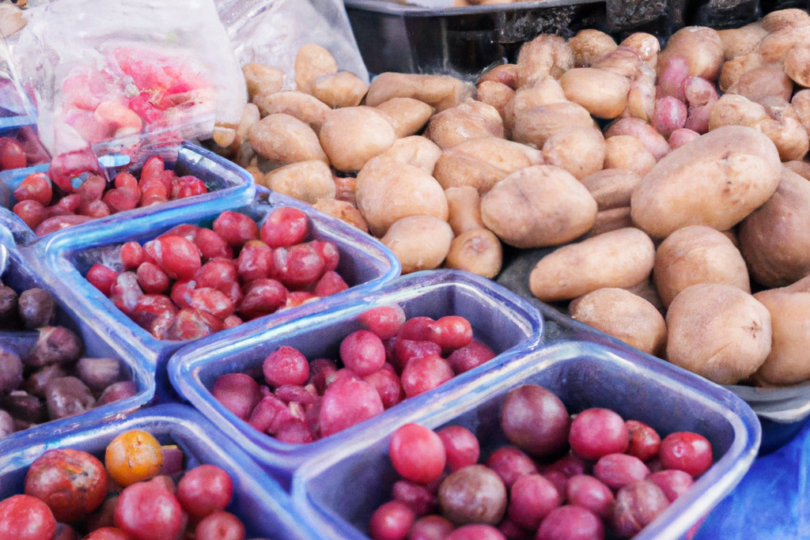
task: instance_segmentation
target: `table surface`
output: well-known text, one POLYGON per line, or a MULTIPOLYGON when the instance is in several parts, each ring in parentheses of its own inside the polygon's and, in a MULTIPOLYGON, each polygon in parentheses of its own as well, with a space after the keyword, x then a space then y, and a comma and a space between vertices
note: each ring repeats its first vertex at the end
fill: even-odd
POLYGON ((808 489, 808 471, 810 464, 810 423, 791 442, 775 452, 757 459, 752 467, 735 490, 714 509, 696 535, 695 540, 738 539, 752 540, 756 539, 783 540, 810 539, 810 499, 804 496, 808 489))

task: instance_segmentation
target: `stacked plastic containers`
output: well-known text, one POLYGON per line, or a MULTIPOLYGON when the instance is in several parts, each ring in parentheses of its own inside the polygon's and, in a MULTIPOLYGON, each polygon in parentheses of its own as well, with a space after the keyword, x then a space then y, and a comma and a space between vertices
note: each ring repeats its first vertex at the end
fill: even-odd
POLYGON ((172 358, 169 368, 171 380, 178 392, 278 477, 288 479, 295 470, 308 460, 319 461, 338 448, 366 438, 397 424, 400 417, 417 411, 442 409, 465 388, 466 383, 502 370, 511 362, 540 345, 543 327, 542 318, 527 302, 486 280, 465 272, 435 271, 408 275, 371 294, 356 295, 339 308, 258 333, 241 332, 226 343, 212 342, 184 349, 172 358), (459 376, 433 390, 406 400, 378 416, 338 433, 309 444, 300 445, 281 442, 256 430, 229 411, 211 395, 210 390, 218 377, 229 373, 259 371, 266 356, 281 346, 293 346, 309 359, 339 357, 338 350, 343 338, 362 327, 356 318, 370 308, 394 304, 400 304, 408 318, 419 316, 437 318, 447 315, 458 315, 467 318, 474 329, 474 337, 489 346, 497 356, 481 366, 459 376))
POLYGON ((54 434, 23 447, 14 448, 0 454, 0 500, 22 492, 28 467, 47 450, 68 448, 88 452, 103 460, 106 446, 118 435, 126 431, 135 429, 149 432, 163 444, 176 444, 184 453, 186 470, 205 464, 215 465, 226 471, 233 481, 234 489, 232 501, 226 510, 237 516, 246 527, 247 538, 262 537, 284 540, 314 540, 322 537, 314 533, 292 508, 290 498, 274 480, 268 476, 233 443, 221 436, 214 427, 191 408, 178 405, 165 405, 141 411, 123 420, 86 426, 68 435, 54 434))
POLYGON ((663 436, 676 431, 693 431, 707 436, 713 447, 715 463, 695 484, 652 523, 634 538, 638 540, 679 538, 688 533, 742 478, 756 456, 760 434, 756 416, 743 401, 719 386, 640 354, 619 354, 599 344, 583 342, 569 342, 546 347, 524 355, 506 369, 485 373, 466 384, 456 399, 446 402, 441 406, 401 412, 396 420, 318 460, 313 460, 296 472, 293 483, 293 496, 296 507, 308 521, 320 528, 323 537, 354 539, 364 539, 370 518, 376 507, 390 499, 391 487, 398 477, 390 463, 388 448, 393 429, 407 423, 418 423, 434 430, 449 425, 461 425, 473 431, 481 442, 483 458, 500 446, 508 444, 497 421, 501 406, 509 390, 525 384, 539 385, 555 393, 573 414, 592 407, 610 408, 626 419, 636 419, 653 427, 663 436))
MULTIPOLYGON (((117 226, 124 229, 133 227, 137 224, 150 223, 161 219, 164 212, 171 211, 188 212, 189 219, 199 215, 198 210, 205 209, 209 211, 222 210, 248 203, 256 193, 253 177, 243 169, 205 149, 191 143, 184 143, 179 146, 156 149, 155 154, 164 158, 166 167, 173 169, 180 175, 194 175, 205 183, 208 192, 204 194, 131 210, 72 227, 70 233, 75 234, 80 231, 117 226)), ((11 193, 3 202, 4 210, 0 208, 0 223, 10 229, 19 245, 29 245, 38 239, 35 233, 11 211, 17 202, 11 193)), ((0 180, 13 192, 31 173, 48 171, 49 164, 0 172, 0 180)), ((112 165, 107 171, 112 181, 117 171, 115 156, 106 156, 99 161, 112 165)))
MULTIPOLYGON (((0 227, 0 243, 8 252, 7 268, 0 278, 5 286, 11 287, 18 293, 36 287, 44 289, 56 297, 58 306, 58 316, 56 324, 74 331, 81 339, 84 345, 82 357, 118 359, 125 367, 126 377, 135 383, 137 392, 133 397, 100 406, 80 415, 55 420, 0 438, 0 455, 4 454, 7 448, 61 435, 77 428, 130 412, 150 402, 155 395, 155 382, 151 370, 100 327, 96 323, 92 317, 88 318, 76 312, 59 299, 58 288, 52 277, 33 268, 16 247, 7 228, 0 227)), ((29 331, 1 331, 0 336, 0 348, 22 355, 30 349, 39 334, 29 331)))
MULTIPOLYGON (((349 290, 299 307, 281 311, 205 338, 204 342, 226 343, 239 335, 287 323, 309 314, 325 311, 340 305, 347 295, 362 295, 398 277, 401 268, 395 256, 369 236, 346 224, 316 211, 309 206, 285 196, 263 190, 250 202, 239 196, 229 202, 216 199, 180 207, 166 208, 151 215, 138 217, 114 216, 102 223, 88 224, 84 234, 69 229, 55 233, 46 240, 31 246, 33 256, 62 282, 62 296, 71 307, 84 316, 93 318, 145 361, 157 375, 157 393, 160 401, 174 400, 166 372, 166 365, 171 355, 189 342, 158 340, 131 320, 83 277, 93 264, 102 263, 116 269, 121 270, 120 246, 129 240, 144 243, 180 224, 210 226, 223 210, 231 210, 250 216, 259 224, 275 209, 281 207, 297 207, 308 215, 310 223, 310 240, 327 240, 336 245, 340 253, 340 262, 337 271, 350 286, 349 290)), ((202 178, 226 172, 225 165, 204 158, 186 170, 202 178)))

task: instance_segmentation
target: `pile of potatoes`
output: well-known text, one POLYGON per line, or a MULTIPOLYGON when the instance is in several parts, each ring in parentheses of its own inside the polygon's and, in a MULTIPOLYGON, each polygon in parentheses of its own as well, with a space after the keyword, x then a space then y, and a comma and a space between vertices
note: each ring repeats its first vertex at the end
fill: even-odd
POLYGON ((296 91, 285 91, 282 71, 250 63, 243 68, 252 99, 239 126, 219 132, 220 149, 253 173, 258 183, 309 203, 380 238, 399 257, 405 273, 444 266, 494 278, 502 264, 502 242, 521 249, 565 245, 539 262, 530 277, 531 292, 542 301, 569 301, 572 317, 721 384, 789 385, 810 379, 810 314, 810 242, 810 163, 806 162, 810 120, 810 52, 810 15, 798 9, 767 14, 760 22, 730 31, 691 26, 675 33, 662 51, 656 37, 638 32, 617 44, 608 34, 585 29, 569 40, 545 34, 523 45, 516 64, 499 65, 483 74, 475 86, 452 77, 383 73, 368 86, 352 74, 340 71, 330 53, 312 44, 300 48, 295 67, 296 91))

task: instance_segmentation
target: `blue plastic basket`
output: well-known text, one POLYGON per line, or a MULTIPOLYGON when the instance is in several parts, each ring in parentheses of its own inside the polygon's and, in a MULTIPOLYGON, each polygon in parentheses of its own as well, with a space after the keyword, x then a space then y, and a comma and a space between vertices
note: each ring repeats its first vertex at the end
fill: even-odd
MULTIPOLYGON (((9 251, 9 262, 6 271, 0 278, 4 284, 19 292, 35 287, 43 288, 53 295, 59 306, 57 324, 73 330, 83 340, 85 356, 103 358, 118 358, 126 367, 132 381, 136 384, 138 392, 135 396, 119 401, 107 404, 79 415, 52 421, 21 431, 0 439, 0 456, 10 446, 44 437, 56 437, 74 430, 81 426, 119 415, 133 410, 151 401, 155 394, 155 381, 148 366, 100 328, 94 319, 88 319, 70 309, 63 300, 58 289, 53 287, 48 277, 32 268, 16 248, 7 229, 0 227, 0 241, 9 251)), ((31 341, 23 336, 31 333, 9 332, 0 332, 0 347, 7 347, 13 350, 18 350, 18 343, 31 341)))
POLYGON ((716 461, 712 468, 701 477, 690 491, 682 496, 634 539, 639 540, 680 538, 692 527, 739 482, 754 460, 760 441, 760 429, 755 415, 743 401, 724 389, 676 367, 666 365, 642 355, 620 354, 595 343, 569 342, 542 348, 511 364, 510 369, 483 375, 469 382, 455 401, 416 411, 404 411, 392 422, 319 460, 308 463, 293 476, 293 498, 296 508, 330 538, 366 539, 367 524, 374 510, 390 498, 391 488, 398 477, 390 463, 388 450, 391 434, 405 423, 417 423, 433 429, 455 424, 464 426, 476 433, 482 445, 482 458, 486 458, 492 450, 506 443, 498 422, 500 408, 509 390, 525 384, 537 384, 555 393, 573 414, 592 407, 610 408, 627 419, 635 419, 649 424, 663 436, 676 431, 694 431, 707 437, 713 446, 716 461), (352 497, 340 496, 351 489, 352 497))
POLYGON ((262 471, 235 445, 229 441, 213 426, 191 408, 178 405, 165 405, 141 411, 126 419, 88 425, 79 431, 66 435, 57 434, 42 440, 28 442, 0 454, 0 499, 23 492, 25 478, 29 465, 49 449, 68 448, 85 451, 103 459, 105 448, 116 436, 128 430, 138 429, 151 433, 163 444, 176 444, 185 453, 187 470, 203 464, 212 464, 224 469, 231 477, 234 487, 232 503, 225 509, 240 518, 246 528, 248 538, 261 536, 281 540, 312 540, 323 537, 315 534, 293 509, 289 497, 276 482, 262 471))
POLYGON ((243 333, 185 349, 170 360, 169 374, 175 389, 259 462, 280 478, 286 481, 295 469, 308 460, 318 461, 343 446, 385 430, 401 416, 423 410, 442 407, 464 390, 466 383, 482 375, 499 372, 517 356, 538 347, 543 335, 543 321, 538 312, 523 300, 490 281, 466 272, 452 271, 436 271, 412 274, 399 279, 374 293, 356 296, 338 309, 257 333, 243 333), (341 340, 352 332, 362 328, 356 318, 368 309, 398 302, 408 317, 425 316, 436 318, 451 314, 464 316, 471 322, 476 338, 490 346, 498 356, 485 364, 457 377, 435 389, 405 401, 374 418, 313 443, 300 445, 281 442, 256 430, 222 406, 209 392, 217 377, 228 373, 245 372, 259 368, 268 354, 283 345, 295 347, 308 358, 339 358, 338 351, 341 340))
POLYGON ((113 266, 120 265, 120 245, 128 241, 146 242, 179 224, 190 223, 209 227, 224 209, 230 209, 250 216, 259 223, 277 207, 299 207, 310 219, 311 239, 328 240, 336 245, 340 253, 338 271, 351 288, 338 294, 257 319, 206 338, 201 342, 208 343, 212 339, 237 339, 230 337, 256 332, 318 312, 325 311, 340 305, 351 297, 371 292, 397 277, 401 268, 395 256, 380 243, 357 229, 317 211, 303 203, 277 193, 261 193, 247 206, 235 204, 223 209, 221 203, 204 203, 188 207, 168 209, 145 220, 122 219, 103 224, 88 224, 83 233, 62 231, 32 245, 32 256, 40 262, 59 284, 72 308, 89 318, 96 320, 120 341, 131 347, 156 369, 158 399, 162 401, 173 399, 165 365, 171 355, 190 342, 158 340, 131 320, 83 277, 92 265, 99 262, 113 266))

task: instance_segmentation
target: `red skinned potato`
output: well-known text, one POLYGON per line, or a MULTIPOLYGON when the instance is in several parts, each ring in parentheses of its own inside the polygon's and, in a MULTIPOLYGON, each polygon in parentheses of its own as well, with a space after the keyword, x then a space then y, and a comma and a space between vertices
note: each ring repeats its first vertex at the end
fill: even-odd
POLYGON ((782 167, 780 180, 777 190, 767 202, 757 209, 742 222, 739 231, 740 249, 754 280, 768 287, 784 287, 799 280, 810 273, 810 239, 806 233, 810 224, 810 182, 786 167, 782 167))
POLYGON ((727 126, 713 131, 672 152, 658 163, 635 190, 631 200, 631 213, 634 223, 654 238, 662 239, 678 229, 690 225, 706 225, 721 231, 731 228, 771 197, 779 183, 781 164, 776 148, 768 138, 754 129, 737 126, 727 126))
POLYGON ((605 132, 606 139, 620 135, 631 135, 639 139, 653 156, 658 161, 670 152, 670 148, 665 138, 660 134, 649 124, 637 118, 622 118, 613 123, 605 132))
POLYGON ((628 288, 640 283, 648 278, 654 265, 655 249, 652 240, 642 231, 632 228, 625 228, 600 235, 575 244, 565 246, 546 256, 537 263, 530 276, 530 288, 534 296, 543 301, 552 301, 573 299, 605 287, 628 288))
POLYGON ((481 213, 484 224, 507 244, 523 248, 556 245, 570 241, 587 231, 593 224, 597 210, 596 202, 584 186, 565 170, 547 165, 540 165, 522 169, 508 176, 481 199, 481 213))
POLYGON ((569 309, 572 318, 608 334, 648 354, 659 355, 663 352, 667 336, 666 324, 662 315, 650 302, 626 290, 617 288, 605 288, 594 291, 571 302, 569 309))
POLYGON ((655 281, 659 295, 664 305, 668 307, 678 294, 689 286, 701 283, 722 283, 735 286, 750 294, 750 283, 745 261, 730 239, 721 232, 706 226, 690 226, 678 230, 671 235, 658 247, 654 271, 655 281))
POLYGON ((752 296, 736 287, 724 284, 697 284, 684 289, 670 304, 666 319, 668 331, 667 358, 670 362, 719 384, 735 384, 756 372, 765 361, 771 350, 771 317, 766 307, 752 296))

